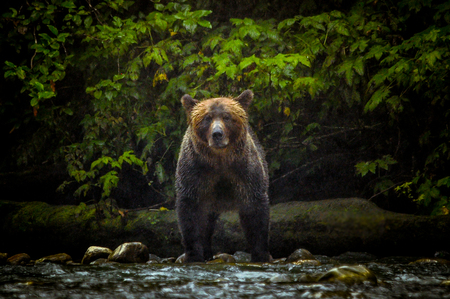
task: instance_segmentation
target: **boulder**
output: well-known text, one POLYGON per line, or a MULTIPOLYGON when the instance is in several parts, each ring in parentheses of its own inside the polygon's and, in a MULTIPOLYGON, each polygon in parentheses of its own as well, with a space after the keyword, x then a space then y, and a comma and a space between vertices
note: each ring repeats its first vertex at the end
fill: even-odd
POLYGON ((140 242, 132 242, 128 243, 124 243, 119 246, 109 255, 108 260, 110 261, 122 263, 146 263, 149 259, 149 251, 147 247, 140 242))

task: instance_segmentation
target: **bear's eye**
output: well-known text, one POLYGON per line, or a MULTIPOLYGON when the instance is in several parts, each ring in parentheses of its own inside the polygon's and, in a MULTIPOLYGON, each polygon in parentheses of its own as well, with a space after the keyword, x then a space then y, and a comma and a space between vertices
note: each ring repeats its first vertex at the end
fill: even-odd
POLYGON ((224 114, 223 119, 225 121, 230 121, 231 120, 231 116, 228 114, 224 114))
POLYGON ((203 121, 208 123, 212 121, 212 117, 210 115, 206 115, 203 120, 203 121))

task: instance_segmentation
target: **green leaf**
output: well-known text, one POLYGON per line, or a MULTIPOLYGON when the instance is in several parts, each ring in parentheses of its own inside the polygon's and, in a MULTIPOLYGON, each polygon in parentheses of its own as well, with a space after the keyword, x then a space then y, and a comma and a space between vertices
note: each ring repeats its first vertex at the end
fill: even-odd
POLYGON ((47 99, 55 96, 55 93, 52 91, 43 91, 38 93, 38 98, 41 99, 47 99))
POLYGON ((24 80, 26 76, 26 74, 24 70, 20 68, 19 67, 16 71, 16 73, 19 78, 19 79, 24 80))
POLYGON ((203 20, 199 20, 198 23, 200 26, 211 29, 212 27, 211 23, 209 21, 203 20))
POLYGON ((154 8, 155 6, 155 9, 159 11, 163 11, 165 7, 164 5, 159 3, 155 3, 154 8))
POLYGON ((73 112, 70 108, 66 107, 64 108, 63 109, 64 113, 66 113, 68 115, 72 116, 73 114, 73 112))
POLYGON ((93 21, 92 17, 90 16, 88 16, 84 21, 85 28, 89 28, 91 25, 93 21))
POLYGON ((361 77, 364 73, 364 65, 363 61, 361 57, 359 57, 355 62, 353 65, 353 68, 361 77))
POLYGON ((97 90, 94 92, 94 96, 96 99, 100 99, 102 95, 102 90, 97 90))
POLYGON ((346 28, 346 24, 342 23, 342 21, 340 21, 336 23, 335 28, 336 32, 342 35, 349 36, 350 36, 350 34, 347 27, 346 28))
POLYGON ((377 90, 372 96, 364 108, 364 112, 372 111, 389 95, 390 91, 387 87, 385 87, 377 90))
POLYGON ((53 34, 57 36, 58 34, 58 29, 51 25, 47 25, 50 30, 53 34))
POLYGON ((166 177, 164 168, 163 167, 160 162, 156 162, 155 167, 155 175, 157 176, 159 183, 162 183, 166 181, 166 177))
POLYGON ((38 99, 39 98, 32 98, 31 102, 30 100, 30 105, 33 107, 38 105, 39 104, 38 99))
POLYGON ((194 34, 196 27, 197 29, 197 24, 194 20, 190 19, 188 19, 183 21, 183 25, 189 33, 194 34))
POLYGON ((76 7, 73 1, 66 1, 62 3, 61 6, 67 8, 76 8, 76 7))
POLYGON ((43 91, 44 89, 44 85, 41 83, 36 81, 35 83, 34 81, 34 84, 35 88, 39 91, 43 91))

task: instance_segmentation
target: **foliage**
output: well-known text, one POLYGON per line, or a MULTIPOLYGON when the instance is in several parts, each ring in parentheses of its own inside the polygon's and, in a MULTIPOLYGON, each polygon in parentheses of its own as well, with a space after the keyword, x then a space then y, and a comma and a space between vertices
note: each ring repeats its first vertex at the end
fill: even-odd
POLYGON ((206 7, 195 11, 186 1, 162 3, 156 2, 147 10, 134 9, 140 2, 113 0, 81 3, 76 1, 51 0, 49 5, 41 1, 10 9, 3 17, 2 27, 9 33, 0 38, 20 54, 7 59, 4 67, 6 79, 20 81, 22 94, 15 97, 28 99, 27 104, 18 106, 12 99, 2 103, 3 113, 12 113, 11 122, 16 131, 23 128, 33 132, 33 137, 24 136, 17 159, 23 164, 39 163, 44 160, 65 161, 69 174, 78 185, 75 195, 108 198, 126 176, 123 161, 161 193, 173 198, 173 174, 179 145, 185 126, 179 99, 184 92, 199 98, 240 93, 244 89, 252 89, 256 96, 250 112, 251 122, 267 151, 271 174, 274 181, 308 168, 309 173, 319 171, 329 157, 336 166, 359 175, 362 183, 371 187, 363 195, 383 194, 394 197, 394 186, 398 195, 406 194, 436 214, 445 213, 448 204, 449 130, 447 118, 449 113, 448 89, 450 10, 449 2, 405 1, 388 5, 382 1, 358 1, 347 11, 330 10, 308 15, 296 15, 293 10, 279 19, 233 18, 216 22, 215 13, 206 7), (46 144, 36 141, 43 137, 56 141, 52 146, 31 147, 26 144, 46 144), (37 123, 40 127, 33 131, 30 126, 37 123))

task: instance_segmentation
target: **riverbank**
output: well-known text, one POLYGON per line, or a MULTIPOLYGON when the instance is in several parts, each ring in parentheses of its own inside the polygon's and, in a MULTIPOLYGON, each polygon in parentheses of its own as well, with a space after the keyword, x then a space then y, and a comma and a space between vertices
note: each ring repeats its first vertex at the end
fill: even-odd
MULTIPOLYGON (((421 256, 433 256, 436 251, 450 251, 450 216, 418 216, 384 211, 369 201, 357 198, 347 198, 308 202, 292 202, 280 204, 271 207, 270 251, 274 258, 287 256, 297 248, 304 248, 317 254, 334 256, 349 251, 367 252, 379 256, 398 255, 421 256)), ((0 233, 3 237, 0 252, 16 253, 27 252, 31 255, 43 256, 64 252, 80 260, 87 247, 94 245, 113 248, 127 242, 141 242, 147 246, 150 252, 163 257, 180 255, 183 251, 175 212, 166 210, 121 211, 106 205, 85 205, 54 206, 41 202, 15 202, 2 200, 0 204, 0 233)), ((241 230, 237 214, 233 212, 223 213, 218 222, 213 241, 213 251, 218 252, 226 252, 247 251, 246 241, 241 230)))

